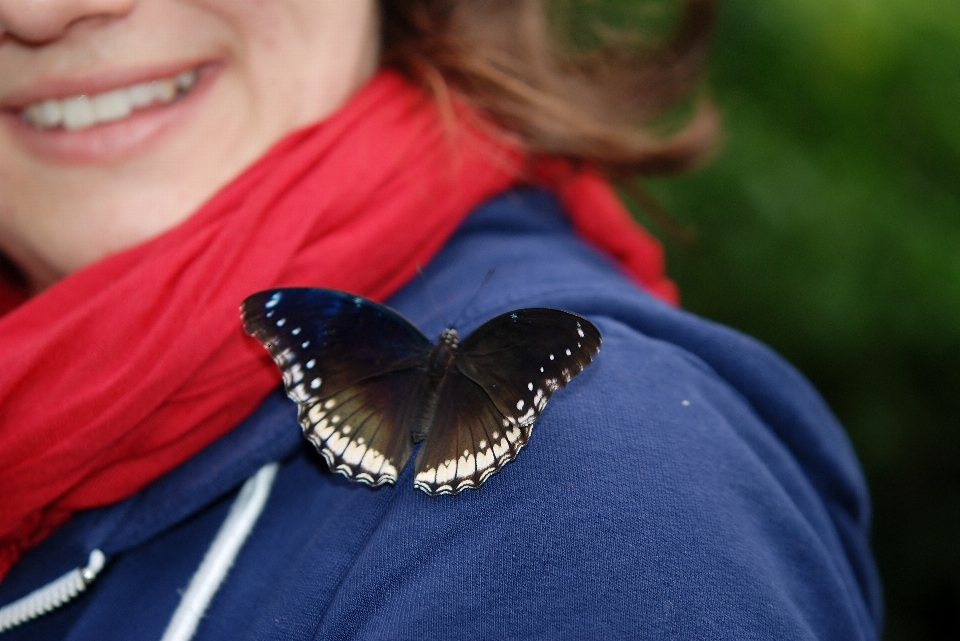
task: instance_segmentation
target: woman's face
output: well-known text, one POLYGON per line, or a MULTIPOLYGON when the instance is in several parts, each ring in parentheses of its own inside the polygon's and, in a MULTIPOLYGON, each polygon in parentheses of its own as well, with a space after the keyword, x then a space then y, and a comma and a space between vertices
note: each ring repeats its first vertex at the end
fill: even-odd
POLYGON ((286 133, 331 113, 375 71, 379 50, 379 25, 376 0, 0 0, 0 251, 20 267, 35 291, 106 255, 156 235, 176 225, 286 133))

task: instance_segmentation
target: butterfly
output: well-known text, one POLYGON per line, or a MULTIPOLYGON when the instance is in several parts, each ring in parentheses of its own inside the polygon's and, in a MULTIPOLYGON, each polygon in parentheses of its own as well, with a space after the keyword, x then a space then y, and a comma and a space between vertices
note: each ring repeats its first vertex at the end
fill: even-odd
POLYGON ((477 488, 515 457, 530 438, 532 427, 552 394, 588 366, 600 348, 601 336, 594 324, 571 312, 542 308, 520 309, 493 317, 461 341, 455 328, 444 329, 435 344, 395 310, 359 296, 335 290, 315 288, 282 288, 262 291, 247 297, 240 308, 245 330, 265 346, 281 371, 287 395, 299 405, 298 419, 306 438, 316 447, 331 469, 371 486, 394 483, 410 459, 414 444, 423 441, 415 462, 414 485, 430 495, 455 494, 466 488, 477 488))

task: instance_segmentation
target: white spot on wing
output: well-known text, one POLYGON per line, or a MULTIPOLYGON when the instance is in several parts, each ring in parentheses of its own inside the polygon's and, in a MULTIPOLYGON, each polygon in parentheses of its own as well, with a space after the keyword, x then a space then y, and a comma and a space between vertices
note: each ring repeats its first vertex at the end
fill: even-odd
POLYGON ((276 326, 278 327, 282 327, 286 324, 286 320, 285 318, 281 318, 276 322, 276 326))
POLYGON ((436 472, 436 482, 439 484, 443 484, 455 478, 456 470, 456 460, 448 460, 439 467, 436 472))
POLYGON ((473 476, 476 472, 476 462, 474 456, 469 451, 465 451, 463 456, 458 459, 457 468, 457 478, 468 478, 473 476))
POLYGON ((265 304, 266 308, 270 309, 274 307, 278 304, 281 299, 282 295, 280 292, 275 292, 272 296, 265 304))
POLYGON ((302 368, 299 364, 294 364, 289 371, 291 380, 293 385, 300 383, 304 377, 303 373, 302 368))
POLYGON ((416 475, 416 479, 415 480, 419 483, 426 485, 434 485, 436 482, 436 478, 437 470, 434 468, 430 468, 416 475))
POLYGON ((359 466, 365 470, 374 474, 378 474, 380 471, 385 460, 383 456, 378 452, 369 448, 368 448, 362 460, 360 461, 359 466))
POLYGON ((315 424, 317 423, 326 416, 326 412, 321 405, 317 404, 310 408, 307 415, 310 421, 315 424))
POLYGON ((381 474, 393 481, 397 480, 397 470, 395 466, 391 464, 388 460, 384 459, 383 465, 380 471, 381 474))
POLYGON ((343 458, 346 463, 352 466, 358 466, 366 453, 368 447, 357 441, 354 441, 349 444, 343 454, 343 458))
POLYGON ((540 412, 542 411, 546 403, 546 399, 544 395, 543 390, 538 389, 535 395, 533 402, 540 412))
POLYGON ((528 385, 528 389, 529 391, 533 391, 534 387, 532 382, 529 382, 528 385))
POLYGON ((516 406, 518 410, 522 410, 524 406, 524 400, 522 399, 518 401, 516 406))
POLYGON ((289 395, 296 401, 300 403, 304 403, 308 402, 311 398, 311 396, 306 390, 302 384, 300 384, 290 390, 289 395))
POLYGON ((327 441, 327 446, 336 456, 341 456, 349 444, 351 439, 347 436, 340 433, 334 432, 327 441))
POLYGON ((326 419, 323 419, 316 424, 313 431, 318 438, 322 441, 325 441, 333 435, 334 431, 334 427, 330 425, 326 419))
POLYGON ((525 414, 518 419, 519 424, 523 425, 527 425, 531 423, 535 420, 535 411, 533 407, 530 407, 525 414))
POLYGON ((482 471, 493 466, 495 461, 495 457, 492 450, 484 450, 486 451, 476 454, 476 468, 478 471, 482 471))
POLYGON ((300 334, 302 330, 300 327, 293 329, 291 333, 293 334, 292 335, 296 336, 300 334))

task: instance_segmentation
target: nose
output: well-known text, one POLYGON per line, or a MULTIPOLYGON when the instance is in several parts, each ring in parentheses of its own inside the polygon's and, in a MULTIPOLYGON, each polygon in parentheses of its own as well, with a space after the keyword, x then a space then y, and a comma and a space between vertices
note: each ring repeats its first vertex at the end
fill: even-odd
POLYGON ((128 14, 137 0, 0 0, 0 41, 6 35, 30 44, 41 44, 55 40, 63 35, 71 25, 89 18, 100 18, 119 17, 128 14))

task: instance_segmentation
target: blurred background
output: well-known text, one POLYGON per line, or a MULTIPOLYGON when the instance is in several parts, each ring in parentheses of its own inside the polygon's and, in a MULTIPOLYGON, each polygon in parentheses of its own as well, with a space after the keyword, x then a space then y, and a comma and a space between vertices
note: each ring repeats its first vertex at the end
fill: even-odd
MULTIPOLYGON (((667 244, 670 273, 679 281, 685 307, 761 338, 794 362, 819 388, 848 429, 869 479, 874 501, 874 547, 886 590, 887 641, 960 639, 960 165, 960 0, 723 0, 705 88, 724 115, 724 141, 714 161, 690 176, 643 182, 674 222, 668 223, 637 206, 637 217, 667 244)), ((558 14, 578 37, 589 39, 610 26, 661 32, 675 20, 677 0, 571 0, 557 3, 558 14)))

